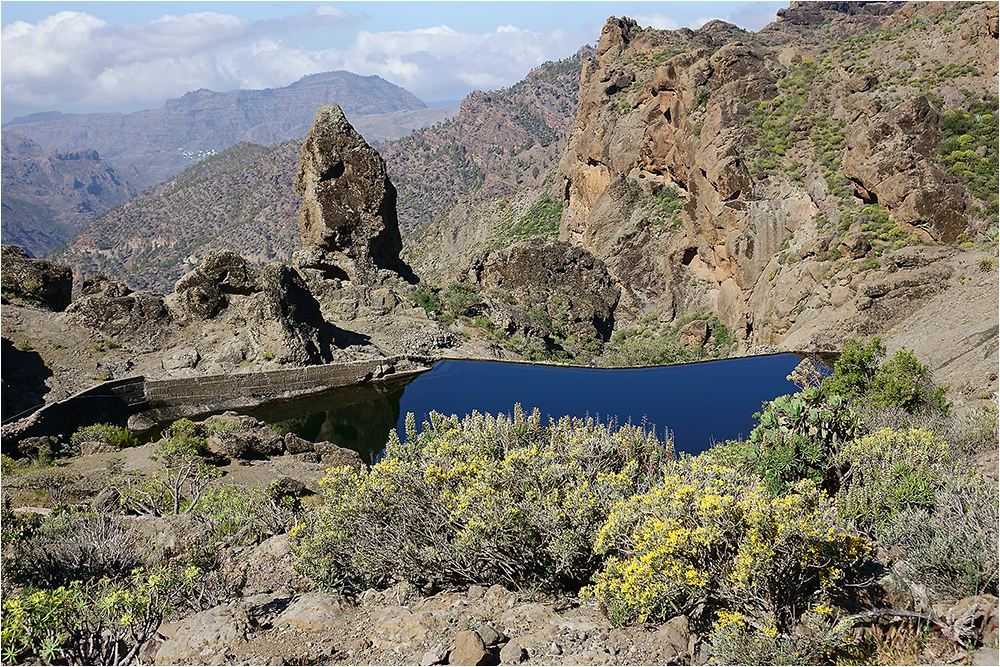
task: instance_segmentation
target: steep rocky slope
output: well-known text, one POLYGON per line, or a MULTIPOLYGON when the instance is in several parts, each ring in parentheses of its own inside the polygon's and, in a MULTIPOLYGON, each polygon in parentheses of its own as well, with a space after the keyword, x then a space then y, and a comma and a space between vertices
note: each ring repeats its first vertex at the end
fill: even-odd
POLYGON ((267 148, 254 144, 242 143, 200 162, 172 179, 147 191, 96 219, 69 242, 57 248, 50 257, 72 267, 79 286, 84 277, 100 271, 128 284, 135 289, 165 290, 203 259, 209 250, 229 250, 255 262, 289 259, 299 244, 296 222, 300 199, 293 189, 294 174, 300 146, 299 142, 284 142, 267 148))
MULTIPOLYGON (((334 102, 341 104, 350 118, 379 114, 383 125, 392 119, 384 115, 402 112, 422 112, 396 118, 402 129, 396 137, 414 127, 417 120, 427 123, 446 117, 447 110, 439 110, 435 117, 428 117, 426 106, 409 92, 376 76, 364 77, 343 71, 309 75, 284 88, 218 93, 202 89, 168 101, 162 107, 128 114, 112 113, 37 119, 31 116, 16 119, 5 125, 5 129, 31 138, 48 150, 95 149, 115 166, 132 163, 141 175, 134 184, 141 189, 160 183, 198 160, 242 141, 265 144, 303 137, 311 124, 316 109, 323 104, 334 102)), ((384 128, 379 134, 386 137, 384 128)))
POLYGON ((30 139, 3 131, 0 158, 2 162, 2 233, 5 243, 20 245, 35 257, 44 256, 62 241, 70 237, 106 209, 124 203, 137 193, 131 182, 136 176, 134 170, 117 170, 104 161, 95 150, 47 151, 30 139))
MULTIPOLYGON (((608 20, 595 57, 584 64, 578 115, 559 171, 566 187, 560 237, 583 246, 605 262, 624 290, 617 318, 618 322, 655 312, 662 321, 703 307, 715 312, 746 348, 777 345, 801 349, 838 350, 849 337, 890 333, 932 296, 989 273, 984 298, 973 301, 976 336, 985 359, 996 359, 995 245, 982 253, 967 241, 997 238, 997 10, 995 4, 795 3, 755 36, 718 21, 695 31, 642 30, 630 18, 608 20)), ((995 386, 996 374, 980 379, 995 386)))
POLYGON ((487 251, 533 235, 555 235, 562 204, 554 172, 565 146, 565 138, 576 112, 580 64, 593 50, 585 46, 575 57, 539 66, 511 88, 487 92, 475 91, 464 100, 456 119, 414 132, 398 141, 379 145, 399 194, 399 215, 408 257, 421 277, 435 283, 448 270, 453 270, 474 251, 487 251))

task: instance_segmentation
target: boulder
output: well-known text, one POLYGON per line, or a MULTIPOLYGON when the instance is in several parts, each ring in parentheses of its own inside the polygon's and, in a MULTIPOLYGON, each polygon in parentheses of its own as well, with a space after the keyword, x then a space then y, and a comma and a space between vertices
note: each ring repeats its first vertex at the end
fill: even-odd
POLYGON ((247 632, 252 629, 252 622, 245 610, 234 604, 224 604, 191 616, 183 621, 174 636, 163 642, 156 654, 155 665, 193 664, 220 664, 224 653, 237 642, 245 640, 247 632))
POLYGON ((505 639, 502 633, 501 633, 489 624, 483 624, 476 630, 486 646, 495 646, 505 639))
POLYGON ((425 667, 433 665, 447 664, 448 656, 448 649, 442 645, 438 645, 425 652, 422 657, 420 664, 425 667))
POLYGON ((207 440, 208 448, 214 452, 221 453, 232 459, 253 459, 275 455, 279 455, 284 450, 284 444, 280 435, 265 427, 256 427, 247 429, 239 429, 229 432, 209 436, 207 440))
POLYGON ((160 348, 168 335, 169 325, 174 321, 161 295, 148 292, 133 292, 122 284, 104 280, 92 286, 90 293, 70 304, 66 311, 76 323, 103 335, 138 352, 149 352, 160 348))
POLYGON ((851 259, 858 259, 864 257, 872 247, 869 241, 861 232, 857 232, 848 235, 837 247, 838 252, 844 257, 851 259))
POLYGON ((344 614, 344 603, 339 599, 324 593, 315 593, 302 596, 290 604, 271 624, 275 627, 287 626, 298 630, 322 632, 339 621, 344 614))
POLYGON ((855 183, 861 196, 888 208, 897 224, 904 223, 925 227, 935 240, 947 244, 953 243, 966 229, 964 189, 937 165, 937 147, 942 139, 938 113, 923 96, 908 100, 899 105, 884 109, 877 98, 861 93, 851 97, 852 119, 845 134, 846 149, 843 161, 843 174, 855 183))
MULTIPOLYGON (((527 659, 527 651, 521 646, 517 640, 511 640, 501 648, 499 656, 501 664, 519 665, 527 659)), ((589 661, 585 664, 591 664, 589 661)))
POLYGON ((483 312, 497 328, 509 334, 540 337, 555 335, 565 338, 572 336, 587 339, 609 340, 614 324, 614 312, 620 293, 605 264, 584 249, 566 242, 538 237, 519 242, 506 249, 471 259, 463 268, 460 279, 477 286, 483 312))
POLYGON ((709 333, 709 328, 706 320, 695 320, 683 326, 680 330, 680 341, 687 349, 692 349, 705 344, 708 339, 709 333))
POLYGON ((4 245, 0 247, 0 287, 5 303, 12 301, 40 309, 59 312, 65 310, 72 298, 72 273, 69 267, 44 260, 30 258, 20 246, 4 245))
POLYGON ((290 454, 294 455, 303 453, 314 452, 314 443, 310 441, 300 437, 294 433, 288 432, 283 438, 286 451, 290 454))
POLYGON ((458 634, 449 657, 449 664, 456 665, 486 665, 492 663, 492 656, 478 633, 470 631, 463 631, 458 634))
POLYGON ((320 455, 322 464, 327 467, 349 466, 356 469, 362 468, 364 464, 358 452, 353 450, 342 447, 327 441, 323 441, 314 443, 313 450, 320 455))
POLYGON ((672 653, 674 658, 682 655, 686 653, 688 649, 690 637, 689 623, 686 616, 678 616, 671 619, 665 623, 656 631, 655 636, 658 641, 662 643, 664 650, 672 653))
MULTIPOLYGON (((296 269, 277 263, 254 266, 234 253, 211 251, 200 266, 186 274, 175 285, 175 290, 168 300, 169 306, 181 321, 217 321, 235 331, 232 340, 209 359, 227 365, 236 365, 244 359, 273 360, 278 363, 304 364, 327 363, 333 359, 332 349, 338 330, 324 320, 319 304, 296 269)), ((164 359, 164 370, 184 369, 185 359, 164 359)))
POLYGON ((175 292, 191 314, 200 319, 208 319, 214 317, 227 303, 227 295, 239 294, 247 296, 262 290, 257 272, 245 259, 231 252, 222 252, 213 250, 208 253, 201 266, 183 276, 175 285, 175 292))
POLYGON ((374 283, 379 269, 387 269, 403 275, 412 273, 399 257, 402 246, 396 211, 396 190, 388 178, 384 160, 350 125, 339 106, 331 104, 320 108, 303 144, 294 188, 302 198, 299 226, 303 249, 296 255, 300 265, 323 270, 327 277, 363 284, 374 283))

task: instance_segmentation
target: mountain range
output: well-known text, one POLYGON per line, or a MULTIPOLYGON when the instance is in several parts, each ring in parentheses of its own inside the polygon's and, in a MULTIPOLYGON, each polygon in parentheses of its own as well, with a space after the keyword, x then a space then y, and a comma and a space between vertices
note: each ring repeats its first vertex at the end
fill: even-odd
MULTIPOLYGON (((575 116, 581 60, 593 52, 589 47, 569 59, 544 64, 509 89, 472 94, 462 102, 458 115, 378 146, 398 194, 399 220, 410 254, 425 263, 430 274, 438 260, 436 251, 426 252, 417 240, 426 237, 433 221, 461 207, 477 212, 472 217, 490 222, 476 225, 475 237, 484 242, 498 223, 513 216, 507 205, 520 190, 517 200, 531 200, 518 208, 518 219, 553 186, 555 169, 565 144, 563 139, 575 116)), ((120 277, 135 288, 166 291, 211 249, 228 249, 253 260, 288 259, 298 246, 297 214, 300 200, 292 186, 299 161, 299 141, 290 141, 266 146, 242 142, 205 160, 99 217, 70 242, 55 249, 51 258, 71 266, 78 279, 97 271, 120 277)), ((557 221, 548 223, 550 235, 557 231, 557 221)), ((560 195, 553 190, 549 196, 557 201, 560 195)))
POLYGON ((45 179, 33 180, 35 174, 46 173, 19 161, 35 159, 34 153, 87 153, 87 165, 114 176, 132 195, 164 181, 201 160, 243 141, 266 145, 304 137, 319 106, 335 101, 369 141, 391 139, 454 115, 456 110, 430 108, 409 92, 376 76, 361 76, 343 71, 309 75, 284 88, 219 93, 202 89, 168 101, 162 107, 128 114, 110 113, 79 115, 44 113, 14 119, 3 126, 4 144, 3 234, 5 242, 22 245, 33 254, 45 254, 101 212, 128 199, 110 195, 72 197, 72 189, 56 187, 45 179), (29 143, 33 146, 31 157, 6 148, 29 143))

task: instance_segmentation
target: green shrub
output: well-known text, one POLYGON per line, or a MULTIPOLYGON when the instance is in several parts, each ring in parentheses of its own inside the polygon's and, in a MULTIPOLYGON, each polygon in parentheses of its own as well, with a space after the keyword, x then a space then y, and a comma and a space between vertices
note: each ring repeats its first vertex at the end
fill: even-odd
POLYGON ((899 350, 885 363, 886 348, 879 337, 874 337, 867 343, 856 340, 849 341, 834 366, 834 373, 824 381, 823 387, 826 392, 857 400, 877 408, 900 407, 912 413, 922 409, 932 409, 946 414, 951 407, 945 396, 948 387, 935 387, 928 367, 920 363, 912 351, 904 349, 899 350))
POLYGON ((749 443, 744 444, 743 455, 747 466, 764 479, 772 493, 785 493, 800 480, 809 479, 828 488, 836 485, 837 471, 831 466, 840 446, 857 434, 859 426, 858 419, 839 395, 827 395, 820 387, 810 386, 793 395, 782 396, 764 404, 761 412, 754 415, 760 422, 751 432, 749 443))
POLYGON ((211 521, 216 540, 231 544, 255 544, 267 536, 286 532, 294 526, 301 507, 297 498, 284 493, 273 483, 267 490, 259 486, 247 487, 222 484, 208 488, 202 494, 197 513, 211 521))
POLYGON ((664 365, 679 363, 695 359, 695 353, 684 347, 677 337, 662 333, 657 334, 649 329, 629 329, 615 332, 606 347, 601 362, 602 366, 622 367, 664 365))
MULTIPOLYGON (((822 615, 814 611, 805 614, 805 626, 809 632, 797 632, 789 634, 780 634, 771 626, 758 627, 740 613, 721 613, 713 626, 709 639, 712 647, 714 663, 728 665, 820 665, 837 664, 836 659, 842 652, 849 639, 822 615)), ((829 608, 818 607, 824 611, 829 608)))
POLYGON ((4 597, 2 604, 4 622, 0 633, 3 661, 8 664, 41 661, 50 664, 60 663, 102 665, 131 664, 143 644, 152 636, 170 610, 184 604, 188 593, 201 574, 196 567, 176 568, 160 567, 150 570, 136 569, 124 583, 103 579, 87 584, 75 581, 68 585, 46 590, 27 590, 18 595, 4 597))
POLYGON ((462 419, 433 413, 418 436, 411 414, 407 419, 407 443, 391 438, 384 458, 368 470, 332 469, 322 483, 325 503, 292 533, 297 537, 296 550, 308 575, 325 587, 340 585, 354 587, 385 586, 402 579, 420 587, 458 586, 473 583, 574 590, 589 579, 602 560, 592 552, 593 539, 613 504, 656 482, 662 461, 670 454, 672 445, 631 424, 616 428, 589 420, 564 418, 543 428, 538 411, 526 417, 516 405, 513 417, 473 414, 462 419))
POLYGON ((78 454, 83 443, 93 441, 100 442, 121 449, 132 447, 138 445, 139 441, 128 428, 106 423, 99 423, 80 428, 72 434, 71 439, 72 451, 78 454))
POLYGON ((658 622, 707 604, 711 613, 738 614, 767 625, 777 632, 788 633, 800 616, 836 586, 848 568, 868 552, 865 540, 839 529, 832 501, 809 481, 799 482, 788 495, 772 496, 762 480, 698 457, 677 462, 667 470, 663 481, 649 492, 618 502, 599 534, 594 549, 609 557, 592 584, 580 594, 597 600, 614 624, 658 622))
POLYGON ((933 601, 953 600, 979 594, 998 595, 998 525, 1000 521, 1000 508, 995 483, 967 474, 949 476, 939 479, 933 507, 910 507, 901 511, 892 521, 878 527, 875 537, 885 550, 899 551, 905 556, 902 572, 908 579, 926 585, 933 601))
POLYGON ((455 316, 472 316, 477 314, 476 308, 482 305, 482 301, 477 292, 474 286, 467 283, 453 282, 442 292, 442 301, 446 308, 455 316))
POLYGON ((159 462, 160 468, 155 476, 149 477, 136 471, 123 473, 120 467, 114 470, 109 485, 117 490, 122 506, 141 514, 156 516, 171 514, 189 513, 196 508, 205 489, 212 480, 221 476, 222 472, 204 460, 209 453, 205 439, 199 436, 197 425, 187 419, 180 419, 173 423, 166 431, 150 458, 159 462))
POLYGON ((420 284, 408 298, 412 302, 416 305, 424 309, 429 316, 435 316, 442 310, 443 305, 438 294, 439 290, 435 288, 431 288, 424 284, 420 284))
POLYGON ((901 511, 909 507, 931 507, 935 498, 935 487, 943 472, 941 464, 948 458, 948 445, 944 440, 926 429, 914 429, 904 432, 883 429, 872 434, 847 443, 838 455, 838 462, 850 468, 837 495, 837 506, 841 515, 865 527, 884 525, 893 519, 901 511))
POLYGON ((563 206, 561 201, 554 201, 546 194, 534 203, 511 229, 510 234, 516 239, 523 239, 541 235, 542 236, 557 237, 563 206))

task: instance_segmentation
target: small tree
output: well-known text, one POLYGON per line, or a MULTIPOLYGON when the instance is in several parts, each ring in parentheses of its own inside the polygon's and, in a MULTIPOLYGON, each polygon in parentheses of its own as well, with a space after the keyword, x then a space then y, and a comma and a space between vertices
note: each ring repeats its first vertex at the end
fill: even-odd
POLYGON ((849 341, 834 367, 834 373, 823 381, 823 389, 830 394, 838 394, 850 399, 861 400, 877 408, 900 407, 911 413, 926 408, 946 415, 951 406, 945 397, 947 387, 934 386, 929 367, 920 363, 913 351, 904 349, 896 351, 889 360, 884 362, 887 351, 880 337, 874 337, 867 343, 856 340, 849 341))
POLYGON ((221 472, 206 462, 203 456, 208 453, 205 440, 196 436, 196 426, 189 420, 183 419, 173 424, 150 458, 160 461, 161 468, 155 477, 150 478, 137 472, 121 474, 120 465, 114 470, 111 485, 118 491, 123 505, 141 514, 156 516, 171 514, 189 513, 196 508, 205 489, 212 480, 221 476, 221 472))

